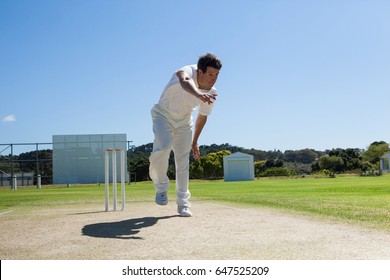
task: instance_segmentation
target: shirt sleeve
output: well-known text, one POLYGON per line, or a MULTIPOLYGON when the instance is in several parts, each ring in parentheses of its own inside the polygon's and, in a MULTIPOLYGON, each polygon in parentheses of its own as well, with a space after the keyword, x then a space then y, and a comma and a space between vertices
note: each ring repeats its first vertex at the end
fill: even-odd
POLYGON ((178 71, 182 71, 186 72, 193 80, 196 76, 196 66, 194 65, 187 65, 189 66, 185 66, 177 70, 178 71))

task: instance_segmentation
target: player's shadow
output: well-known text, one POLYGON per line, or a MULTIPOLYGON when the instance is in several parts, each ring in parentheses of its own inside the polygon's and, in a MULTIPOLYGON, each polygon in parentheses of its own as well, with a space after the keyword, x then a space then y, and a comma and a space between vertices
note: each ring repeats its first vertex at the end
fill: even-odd
POLYGON ((178 215, 172 215, 174 216, 152 217, 147 217, 132 219, 121 221, 116 222, 98 223, 94 224, 86 225, 82 228, 83 235, 92 237, 101 238, 106 238, 129 239, 143 239, 142 237, 134 236, 138 234, 142 228, 150 227, 155 225, 159 220, 167 219, 175 217, 178 217, 178 215))

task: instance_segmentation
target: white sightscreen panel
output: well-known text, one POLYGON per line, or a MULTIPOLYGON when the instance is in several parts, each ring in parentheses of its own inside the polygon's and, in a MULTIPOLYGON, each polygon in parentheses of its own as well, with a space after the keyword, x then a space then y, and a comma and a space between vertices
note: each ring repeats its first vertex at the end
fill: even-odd
MULTIPOLYGON (((118 148, 127 150, 126 134, 103 134, 99 135, 59 135, 53 136, 53 180, 54 184, 83 184, 104 182, 104 151, 109 148, 118 148)), ((120 178, 120 155, 117 158, 117 178, 120 178)), ((127 162, 126 152, 125 154, 125 163, 127 162)), ((125 164, 125 169, 127 169, 125 164)))

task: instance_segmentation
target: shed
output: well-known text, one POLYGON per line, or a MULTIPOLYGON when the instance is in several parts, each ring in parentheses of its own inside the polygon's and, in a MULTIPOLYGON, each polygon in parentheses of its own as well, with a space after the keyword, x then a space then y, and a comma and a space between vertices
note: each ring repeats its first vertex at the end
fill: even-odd
POLYGON ((224 156, 223 160, 224 162, 224 181, 243 181, 254 180, 254 161, 253 156, 245 153, 238 152, 227 156, 224 156))
POLYGON ((390 153, 385 153, 380 159, 380 170, 383 172, 390 172, 390 163, 389 165, 390 159, 390 153))

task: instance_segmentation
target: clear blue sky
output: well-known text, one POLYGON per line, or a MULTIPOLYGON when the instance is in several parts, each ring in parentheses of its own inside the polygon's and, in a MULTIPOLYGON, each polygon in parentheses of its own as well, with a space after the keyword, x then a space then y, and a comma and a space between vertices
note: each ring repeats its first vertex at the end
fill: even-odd
POLYGON ((200 144, 226 143, 247 148, 291 150, 310 148, 321 150, 336 148, 365 148, 374 141, 390 141, 389 117, 390 89, 390 0, 328 0, 320 1, 244 0, 240 1, 208 0, 189 1, 175 0, 154 1, 150 0, 0 0, 0 143, 51 142, 52 135, 65 134, 126 133, 136 146, 153 142, 150 111, 174 71, 182 66, 195 63, 200 55, 206 52, 213 52, 221 58, 223 66, 217 85, 219 96, 215 108, 200 138, 200 144))

